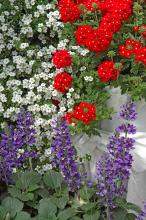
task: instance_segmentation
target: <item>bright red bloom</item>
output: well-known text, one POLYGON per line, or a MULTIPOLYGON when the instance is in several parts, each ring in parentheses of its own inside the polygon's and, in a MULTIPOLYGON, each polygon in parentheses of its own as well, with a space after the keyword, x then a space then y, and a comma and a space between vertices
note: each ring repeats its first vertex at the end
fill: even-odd
POLYGON ((132 12, 132 5, 130 0, 130 3, 128 3, 124 1, 117 1, 113 8, 110 9, 110 12, 118 15, 118 16, 120 15, 122 20, 126 20, 131 16, 132 12))
POLYGON ((96 119, 96 107, 92 104, 84 102, 79 103, 81 104, 75 106, 73 115, 74 115, 75 118, 80 121, 84 121, 82 122, 87 125, 88 124, 94 120, 96 119))
POLYGON ((136 53, 139 49, 141 47, 141 43, 134 40, 130 38, 129 37, 126 41, 126 44, 125 45, 121 45, 119 48, 119 53, 120 55, 125 57, 127 58, 131 58, 132 54, 136 53))
POLYGON ((89 33, 91 36, 93 31, 94 32, 93 28, 89 26, 85 25, 80 25, 82 26, 79 26, 76 32, 76 40, 79 46, 80 45, 85 45, 86 43, 87 37, 88 39, 89 33))
POLYGON ((146 38, 146 25, 142 25, 139 29, 141 35, 145 38, 146 38), (142 31, 142 29, 143 29, 143 30, 142 31))
POLYGON ((105 61, 100 65, 98 67, 98 71, 97 71, 99 76, 100 76, 102 82, 106 82, 112 79, 112 80, 116 80, 119 74, 119 70, 114 68, 115 63, 112 61, 105 61))
POLYGON ((61 20, 65 23, 68 22, 72 22, 72 23, 76 21, 79 17, 82 11, 79 9, 79 5, 70 0, 60 0, 59 3, 59 7, 61 16, 61 20))
POLYGON ((72 80, 73 80, 72 76, 71 76, 67 73, 66 72, 62 72, 62 73, 57 74, 54 79, 54 82, 53 87, 58 91, 64 93, 70 88, 71 88, 72 84, 72 80))
POLYGON ((139 48, 139 50, 137 50, 135 55, 136 57, 136 63, 139 63, 141 61, 145 66, 146 64, 146 47, 143 47, 139 48))
POLYGON ((73 113, 67 113, 64 118, 69 124, 76 123, 77 119, 76 120, 73 113))
POLYGON ((114 14, 115 13, 110 14, 112 13, 107 13, 103 18, 100 24, 101 27, 104 28, 108 29, 113 32, 118 32, 120 29, 122 25, 121 22, 120 15, 114 14))
POLYGON ((91 33, 88 37, 86 41, 86 46, 87 46, 89 50, 94 51, 99 54, 104 51, 107 50, 110 45, 111 42, 113 38, 112 33, 110 30, 102 29, 103 28, 98 28, 98 29, 91 33))
POLYGON ((127 49, 127 46, 126 45, 122 45, 120 46, 119 47, 119 55, 120 55, 127 58, 131 58, 132 54, 133 54, 133 50, 131 49, 127 49))
POLYGON ((134 27, 131 29, 136 32, 138 32, 139 28, 138 26, 134 27))
POLYGON ((59 50, 55 52, 52 58, 53 62, 53 63, 58 69, 63 68, 65 68, 71 65, 72 62, 70 61, 72 60, 71 57, 71 56, 66 49, 62 50, 59 50))

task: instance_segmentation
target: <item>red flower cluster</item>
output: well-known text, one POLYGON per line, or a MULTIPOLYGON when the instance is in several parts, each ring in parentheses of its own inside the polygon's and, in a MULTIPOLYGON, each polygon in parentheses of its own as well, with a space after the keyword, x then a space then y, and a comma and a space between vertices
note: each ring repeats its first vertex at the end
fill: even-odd
POLYGON ((54 82, 53 87, 58 91, 64 93, 70 88, 71 88, 72 84, 72 80, 73 80, 72 76, 71 76, 67 73, 66 72, 62 72, 62 73, 57 74, 54 79, 54 82))
POLYGON ((95 30, 91 27, 86 25, 79 26, 76 32, 76 40, 79 45, 85 45, 89 50, 94 51, 99 54, 104 51, 107 50, 110 45, 112 40, 113 40, 113 33, 118 32, 120 29, 122 25, 122 21, 128 19, 132 12, 132 0, 105 0, 104 2, 99 0, 97 0, 93 2, 96 3, 103 14, 104 15, 100 23, 98 28, 95 30))
POLYGON ((135 27, 134 26, 133 31, 138 32, 145 38, 146 38, 146 25, 143 25, 139 27, 135 27))
POLYGON ((68 21, 73 23, 74 22, 78 19, 82 11, 79 9, 79 5, 70 0, 60 0, 58 5, 60 10, 61 18, 61 19, 64 23, 68 22, 68 21))
POLYGON ((86 125, 90 123, 91 122, 96 119, 96 107, 92 104, 84 102, 79 103, 81 104, 75 106, 74 108, 74 112, 72 113, 67 113, 65 117, 65 118, 68 122, 68 123, 72 124, 70 123, 75 123, 77 121, 81 121, 86 125))
POLYGON ((132 39, 129 38, 126 40, 126 44, 125 45, 121 45, 119 48, 119 53, 120 55, 125 57, 127 58, 131 58, 131 57, 133 54, 134 53, 139 49, 141 45, 140 42, 137 42, 132 39))
POLYGON ((119 74, 119 70, 114 68, 115 63, 112 61, 105 61, 100 65, 98 67, 98 71, 97 71, 99 76, 100 76, 102 82, 106 82, 112 79, 112 80, 116 80, 119 74))
POLYGON ((65 68, 71 65, 72 61, 71 55, 70 55, 66 49, 62 50, 59 50, 55 52, 52 58, 53 62, 53 63, 58 69, 63 68, 65 68))
POLYGON ((86 42, 89 35, 91 35, 91 37, 94 32, 93 28, 89 26, 85 25, 81 25, 77 28, 79 29, 76 31, 76 40, 78 45, 86 45, 86 42))
POLYGON ((134 55, 135 55, 136 61, 136 63, 139 63, 141 61, 145 66, 146 64, 146 47, 142 46, 140 42, 134 41, 134 40, 129 38, 129 39, 126 40, 126 44, 125 45, 121 45, 119 48, 119 54, 124 57, 129 58, 133 57, 131 56, 134 55))
POLYGON ((146 47, 143 47, 139 48, 139 49, 136 53, 135 55, 136 59, 136 63, 139 63, 141 61, 146 67, 146 47))

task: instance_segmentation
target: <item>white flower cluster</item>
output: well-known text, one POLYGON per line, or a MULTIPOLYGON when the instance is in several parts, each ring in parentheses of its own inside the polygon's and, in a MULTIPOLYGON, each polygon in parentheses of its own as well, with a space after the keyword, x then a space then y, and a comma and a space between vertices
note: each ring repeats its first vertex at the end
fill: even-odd
MULTIPOLYGON (((4 122, 15 120, 16 113, 23 109, 30 111, 34 118, 34 127, 37 132, 37 142, 36 146, 40 155, 42 156, 46 154, 42 149, 43 145, 45 149, 44 139, 50 140, 51 138, 50 122, 53 116, 57 114, 57 107, 52 104, 52 98, 61 99, 61 95, 52 87, 52 79, 57 72, 52 64, 52 56, 57 48, 58 40, 62 32, 64 24, 59 20, 60 16, 55 2, 48 3, 48 0, 41 1, 29 0, 25 0, 20 3, 20 0, 5 0, 0 6, 0 77, 1 81, 0 86, 0 116, 2 128, 6 123, 4 122)), ((62 107, 63 103, 61 103, 62 107)))
POLYGON ((93 81, 93 77, 91 76, 85 76, 84 79, 86 82, 92 82, 93 81))

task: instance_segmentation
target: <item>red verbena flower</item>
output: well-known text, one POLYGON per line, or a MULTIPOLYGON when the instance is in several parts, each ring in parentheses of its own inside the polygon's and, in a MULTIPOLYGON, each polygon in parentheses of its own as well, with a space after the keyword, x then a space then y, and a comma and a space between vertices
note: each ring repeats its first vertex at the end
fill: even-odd
POLYGON ((82 26, 79 26, 76 32, 76 41, 78 45, 85 45, 86 43, 87 37, 88 39, 89 33, 91 36, 93 31, 94 32, 93 28, 89 26, 85 25, 80 25, 82 26))
POLYGON ((131 56, 137 52, 140 48, 141 47, 141 43, 134 40, 130 38, 129 37, 126 41, 126 44, 125 45, 121 45, 119 48, 119 53, 120 55, 125 57, 127 58, 131 58, 131 56))
POLYGON ((110 45, 111 42, 113 38, 112 33, 110 30, 103 29, 99 27, 98 29, 93 31, 92 33, 88 35, 88 37, 86 41, 86 46, 87 46, 89 50, 94 51, 98 54, 99 54, 104 51, 107 50, 110 45))
POLYGON ((75 106, 74 109, 74 114, 73 112, 74 118, 75 118, 80 121, 84 121, 82 122, 87 125, 88 124, 94 120, 96 119, 96 107, 92 104, 84 102, 79 103, 81 104, 75 106))
POLYGON ((146 38, 146 25, 142 25, 139 29, 141 35, 145 38, 146 38))
POLYGON ((64 118, 69 124, 73 124, 74 123, 75 124, 77 120, 76 118, 75 120, 74 113, 67 113, 64 118))
POLYGON ((140 47, 142 48, 138 48, 140 49, 136 51, 135 55, 136 59, 136 63, 139 63, 141 61, 145 66, 146 64, 146 47, 140 47))
POLYGON ((74 1, 66 0, 60 0, 59 3, 59 7, 61 16, 61 20, 65 23, 67 22, 71 22, 74 23, 79 17, 82 11, 79 9, 79 5, 73 2, 74 1))
POLYGON ((97 71, 99 76, 100 76, 102 82, 106 82, 112 79, 112 80, 116 80, 119 74, 119 70, 114 67, 115 63, 112 61, 105 61, 100 65, 98 67, 98 71, 97 71))
POLYGON ((71 65, 72 64, 72 60, 71 56, 66 49, 62 50, 59 50, 55 52, 52 58, 53 62, 53 63, 58 69, 63 68, 65 68, 71 65))
POLYGON ((62 72, 62 73, 57 74, 54 79, 54 82, 53 87, 59 92, 65 93, 70 87, 71 89, 72 84, 72 80, 73 80, 72 76, 71 76, 67 73, 66 72, 62 72))

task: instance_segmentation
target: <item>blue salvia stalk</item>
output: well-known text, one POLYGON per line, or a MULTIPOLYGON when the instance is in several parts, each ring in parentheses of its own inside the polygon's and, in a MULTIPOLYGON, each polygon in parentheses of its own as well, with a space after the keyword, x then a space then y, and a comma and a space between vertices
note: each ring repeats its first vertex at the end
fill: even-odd
POLYGON ((78 165, 75 159, 75 151, 72 145, 71 139, 71 135, 69 132, 69 128, 64 120, 59 120, 55 123, 56 125, 51 127, 53 127, 53 139, 51 147, 52 157, 52 166, 58 168, 59 168, 60 171, 69 187, 70 192, 71 191, 75 191, 79 188, 81 183, 81 179, 80 174, 78 170, 78 165))
POLYGON ((13 170, 22 167, 28 158, 35 158, 36 156, 36 152, 30 149, 27 149, 27 146, 30 146, 36 142, 35 136, 36 132, 35 131, 32 127, 33 123, 32 115, 28 112, 23 112, 25 113, 20 113, 17 115, 16 126, 14 126, 10 125, 2 134, 1 132, 0 151, 0 179, 1 179, 8 184, 11 179, 11 177, 13 170), (21 149, 21 154, 19 153, 20 151, 21 149))
POLYGON ((97 163, 96 167, 97 173, 97 186, 98 190, 97 193, 101 200, 101 204, 107 206, 107 219, 110 220, 110 209, 115 208, 114 199, 118 197, 125 197, 127 192, 127 183, 130 176, 132 165, 133 159, 131 154, 134 147, 135 140, 127 135, 136 133, 136 127, 130 122, 136 120, 137 116, 136 107, 134 103, 128 102, 122 106, 119 115, 122 120, 124 120, 121 125, 116 128, 114 135, 109 138, 109 143, 107 146, 107 153, 105 153, 97 163))

